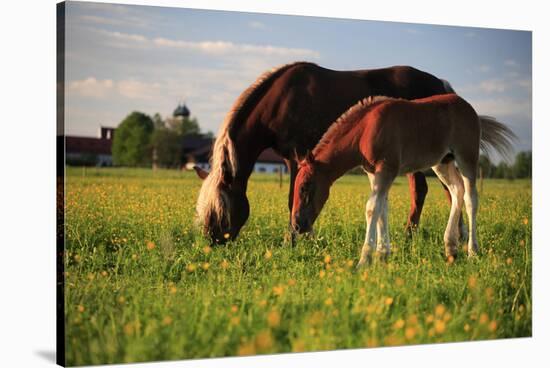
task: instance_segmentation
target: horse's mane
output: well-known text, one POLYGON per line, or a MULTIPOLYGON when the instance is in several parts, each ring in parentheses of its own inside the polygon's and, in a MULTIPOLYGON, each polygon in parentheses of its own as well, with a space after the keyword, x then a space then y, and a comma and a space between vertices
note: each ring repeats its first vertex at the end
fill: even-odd
POLYGON ((357 122, 357 121, 367 110, 384 101, 391 100, 395 98, 384 96, 370 96, 361 100, 346 111, 332 123, 316 145, 312 152, 314 156, 326 146, 339 134, 341 129, 357 122))
POLYGON ((238 164, 235 155, 232 136, 240 129, 245 119, 242 119, 242 115, 246 114, 251 107, 255 106, 255 103, 260 96, 264 94, 266 89, 271 85, 273 81, 289 68, 299 64, 312 64, 305 62, 294 62, 267 71, 258 77, 256 81, 249 86, 246 90, 241 93, 226 115, 217 135, 212 153, 211 162, 211 170, 215 171, 222 168, 223 163, 228 162, 229 173, 233 176, 236 174, 238 164))
POLYGON ((228 202, 225 193, 220 192, 219 187, 225 175, 235 178, 238 166, 233 137, 242 126, 245 120, 243 117, 250 109, 256 105, 255 103, 260 97, 264 95, 267 89, 273 82, 277 78, 285 71, 291 67, 300 64, 313 64, 305 62, 294 62, 267 71, 258 77, 256 81, 249 86, 246 90, 241 93, 226 115, 215 140, 210 161, 211 170, 208 176, 203 183, 197 204, 197 213, 199 217, 198 221, 205 225, 205 220, 214 213, 216 221, 221 221, 224 211, 230 223, 229 212, 227 210, 228 202))

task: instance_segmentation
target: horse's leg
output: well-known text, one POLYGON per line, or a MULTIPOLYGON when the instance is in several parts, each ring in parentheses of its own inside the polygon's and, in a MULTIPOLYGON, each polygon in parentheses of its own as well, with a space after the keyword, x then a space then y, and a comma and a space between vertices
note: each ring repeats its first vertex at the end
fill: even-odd
POLYGON ((372 254, 376 250, 377 236, 377 229, 376 224, 383 213, 384 205, 384 197, 385 199, 396 174, 393 170, 382 169, 374 174, 372 180, 370 175, 372 190, 366 206, 366 211, 367 229, 366 238, 361 251, 361 255, 357 267, 361 267, 366 263, 370 262, 372 254))
POLYGON ((411 236, 414 229, 418 227, 419 222, 425 198, 427 194, 428 190, 426 179, 424 174, 420 172, 415 173, 407 175, 409 183, 409 190, 411 198, 411 203, 410 210, 406 227, 406 230, 409 236, 411 236))
POLYGON ((289 171, 290 179, 289 195, 288 199, 289 217, 289 227, 288 227, 290 234, 290 238, 291 246, 295 245, 296 234, 292 226, 292 212, 294 195, 294 186, 298 168, 296 161, 291 159, 289 160, 285 159, 285 162, 289 171))
MULTIPOLYGON (((459 232, 460 240, 467 240, 468 236, 468 230, 465 223, 463 219, 462 213, 461 212, 459 219, 459 232)), ((441 183, 445 191, 445 193, 450 205, 452 202, 452 197, 450 192, 447 186, 442 182, 441 183)))
MULTIPOLYGON (((365 210, 366 226, 365 238, 366 240, 369 236, 369 230, 371 222, 373 212, 371 206, 372 208, 372 203, 371 203, 369 208, 369 201, 367 201, 365 210)), ((373 173, 369 173, 367 172, 368 179, 370 184, 371 194, 372 196, 374 185, 374 175, 373 173)))
POLYGON ((476 219, 478 204, 478 197, 476 183, 477 159, 472 162, 467 162, 459 157, 457 157, 457 163, 458 163, 464 184, 465 190, 464 200, 469 222, 468 253, 469 257, 474 256, 478 253, 479 248, 476 235, 476 219))
POLYGON ((391 253, 390 244, 389 232, 388 225, 388 196, 387 192, 383 199, 383 203, 382 212, 380 217, 377 223, 377 252, 383 259, 387 259, 391 253))
POLYGON ((464 191, 463 183, 457 169, 452 161, 447 163, 443 163, 433 167, 432 168, 438 177, 449 190, 451 197, 451 210, 444 237, 445 247, 445 256, 448 258, 452 257, 456 259, 457 253, 457 247, 459 243, 459 232, 458 225, 463 203, 464 191))

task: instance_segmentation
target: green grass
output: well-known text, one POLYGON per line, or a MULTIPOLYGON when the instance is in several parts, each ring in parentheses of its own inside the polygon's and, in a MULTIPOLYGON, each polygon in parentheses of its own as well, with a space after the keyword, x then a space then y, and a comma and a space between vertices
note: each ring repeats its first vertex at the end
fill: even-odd
POLYGON ((449 209, 440 184, 431 179, 420 229, 411 242, 407 240, 403 230, 410 200, 405 179, 400 177, 391 189, 389 215, 393 255, 388 263, 375 263, 364 271, 354 272, 364 238, 364 206, 370 191, 366 176, 345 176, 334 185, 329 200, 316 224, 314 237, 300 239, 294 249, 284 242, 288 222, 287 184, 280 190, 277 176, 254 175, 248 188, 252 214, 237 240, 227 246, 210 248, 194 227, 194 207, 200 184, 194 173, 121 169, 93 169, 69 168, 66 181, 66 353, 68 365, 131 362, 397 345, 531 336, 531 182, 486 180, 480 198, 478 226, 481 254, 477 259, 466 259, 464 249, 454 264, 446 264, 443 255, 443 235, 449 209))

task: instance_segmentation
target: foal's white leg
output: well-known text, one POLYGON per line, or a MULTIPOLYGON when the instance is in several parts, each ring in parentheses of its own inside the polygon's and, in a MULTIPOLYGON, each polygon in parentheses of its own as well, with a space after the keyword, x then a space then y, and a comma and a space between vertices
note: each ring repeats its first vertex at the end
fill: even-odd
POLYGON ((444 237, 445 247, 445 253, 446 257, 452 257, 456 258, 457 254, 457 249, 459 242, 459 220, 463 204, 464 192, 464 186, 459 173, 454 164, 454 162, 450 162, 445 164, 440 164, 432 168, 438 177, 449 189, 452 201, 451 205, 451 209, 444 237))
POLYGON ((377 223, 377 252, 384 258, 388 257, 391 251, 390 246, 389 230, 388 221, 388 195, 386 194, 383 199, 382 213, 377 223))
MULTIPOLYGON (((384 211, 384 200, 387 196, 389 188, 395 176, 387 172, 381 172, 374 174, 369 174, 369 179, 371 182, 372 191, 366 206, 366 212, 367 228, 365 241, 362 248, 359 262, 357 266, 359 267, 370 261, 371 256, 376 248, 377 238, 377 223, 384 211)), ((381 237, 383 234, 379 234, 381 237)))
MULTIPOLYGON (((374 201, 369 204, 369 201, 367 201, 365 208, 366 227, 365 240, 364 244, 368 244, 367 240, 369 237, 369 230, 371 222, 373 210, 374 210, 374 201)), ((366 172, 369 180, 371 192, 371 196, 372 196, 374 189, 374 174, 366 172)), ((375 243, 376 241, 376 235, 375 233, 375 243)), ((370 196, 369 199, 370 201, 370 196)))

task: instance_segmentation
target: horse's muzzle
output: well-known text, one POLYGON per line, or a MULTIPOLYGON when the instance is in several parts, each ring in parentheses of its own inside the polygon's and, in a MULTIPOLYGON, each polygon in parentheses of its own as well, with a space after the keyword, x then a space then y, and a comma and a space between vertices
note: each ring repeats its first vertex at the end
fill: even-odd
POLYGON ((293 219, 292 223, 291 223, 293 231, 299 234, 310 232, 311 230, 312 225, 310 221, 299 216, 295 216, 293 219))

